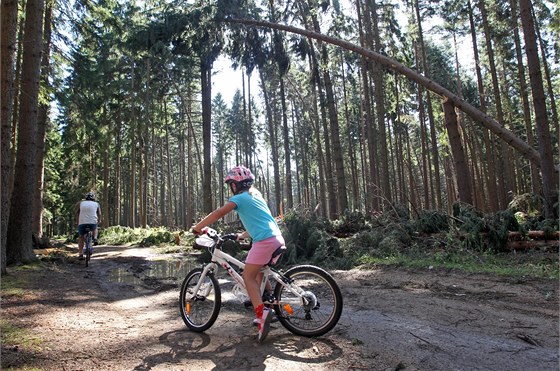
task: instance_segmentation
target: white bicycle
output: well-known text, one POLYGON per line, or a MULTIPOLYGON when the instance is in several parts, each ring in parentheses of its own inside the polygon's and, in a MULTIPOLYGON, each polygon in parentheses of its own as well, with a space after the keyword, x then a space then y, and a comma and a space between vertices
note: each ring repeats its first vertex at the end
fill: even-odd
MULTIPOLYGON (((262 268, 264 278, 261 284, 261 292, 265 292, 266 282, 276 282, 272 295, 263 295, 263 302, 273 307, 280 323, 288 330, 297 335, 309 337, 321 336, 334 328, 341 316, 343 305, 343 300, 340 288, 331 275, 321 268, 310 265, 295 266, 282 273, 272 267, 287 248, 283 246, 276 250, 270 262, 262 268)), ((235 240, 236 234, 220 236, 215 230, 209 229, 195 240, 197 245, 206 247, 211 255, 211 262, 189 272, 182 283, 179 300, 181 317, 187 326, 193 331, 202 332, 210 328, 216 321, 221 308, 221 291, 220 284, 215 274, 220 266, 237 282, 233 291, 240 291, 246 295, 244 283, 240 273, 244 268, 245 264, 221 250, 225 240, 235 240), (232 265, 239 269, 234 269, 232 265)))

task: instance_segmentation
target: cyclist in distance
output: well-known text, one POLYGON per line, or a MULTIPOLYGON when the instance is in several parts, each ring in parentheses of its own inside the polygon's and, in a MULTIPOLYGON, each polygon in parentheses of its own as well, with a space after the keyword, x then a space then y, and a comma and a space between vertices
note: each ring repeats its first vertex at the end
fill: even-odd
POLYGON ((85 197, 85 200, 81 200, 77 208, 76 219, 78 226, 78 232, 79 236, 78 240, 79 258, 81 261, 83 258, 84 236, 87 233, 87 227, 93 232, 94 245, 97 245, 97 240, 98 232, 97 227, 102 221, 102 217, 100 205, 96 200, 95 194, 92 192, 88 192, 85 197))
POLYGON ((250 299, 256 315, 255 321, 258 326, 257 341, 262 342, 266 337, 270 329, 270 323, 273 317, 273 309, 264 306, 260 290, 260 282, 262 282, 262 274, 259 270, 269 262, 274 251, 285 244, 279 228, 260 192, 253 186, 254 178, 250 170, 243 166, 234 166, 228 173, 224 182, 228 184, 233 195, 224 205, 211 213, 192 228, 194 235, 203 233, 205 227, 214 223, 233 210, 237 212, 246 231, 237 235, 238 240, 250 237, 252 241, 252 246, 245 260, 245 268, 242 276, 250 299))

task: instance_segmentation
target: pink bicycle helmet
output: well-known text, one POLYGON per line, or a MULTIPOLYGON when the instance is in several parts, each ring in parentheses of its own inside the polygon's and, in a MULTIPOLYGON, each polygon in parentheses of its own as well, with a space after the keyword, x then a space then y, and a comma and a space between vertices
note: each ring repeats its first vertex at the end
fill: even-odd
POLYGON ((229 183, 236 182, 234 183, 245 182, 253 182, 254 178, 250 170, 243 166, 235 166, 229 170, 227 175, 224 181, 225 183, 229 183))

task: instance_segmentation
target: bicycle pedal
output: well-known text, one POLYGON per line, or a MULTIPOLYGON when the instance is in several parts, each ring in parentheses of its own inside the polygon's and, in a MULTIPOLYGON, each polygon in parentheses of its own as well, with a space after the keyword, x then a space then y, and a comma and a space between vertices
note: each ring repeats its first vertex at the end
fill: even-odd
POLYGON ((271 293, 264 293, 262 297, 262 299, 263 303, 268 304, 274 304, 276 300, 275 296, 271 293))

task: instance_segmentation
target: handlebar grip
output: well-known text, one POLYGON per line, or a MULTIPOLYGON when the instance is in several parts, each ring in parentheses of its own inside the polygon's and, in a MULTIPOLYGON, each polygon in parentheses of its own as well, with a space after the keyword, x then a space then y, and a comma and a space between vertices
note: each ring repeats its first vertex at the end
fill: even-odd
POLYGON ((237 233, 228 233, 230 234, 223 235, 221 238, 224 240, 233 240, 233 241, 237 240, 237 233))

